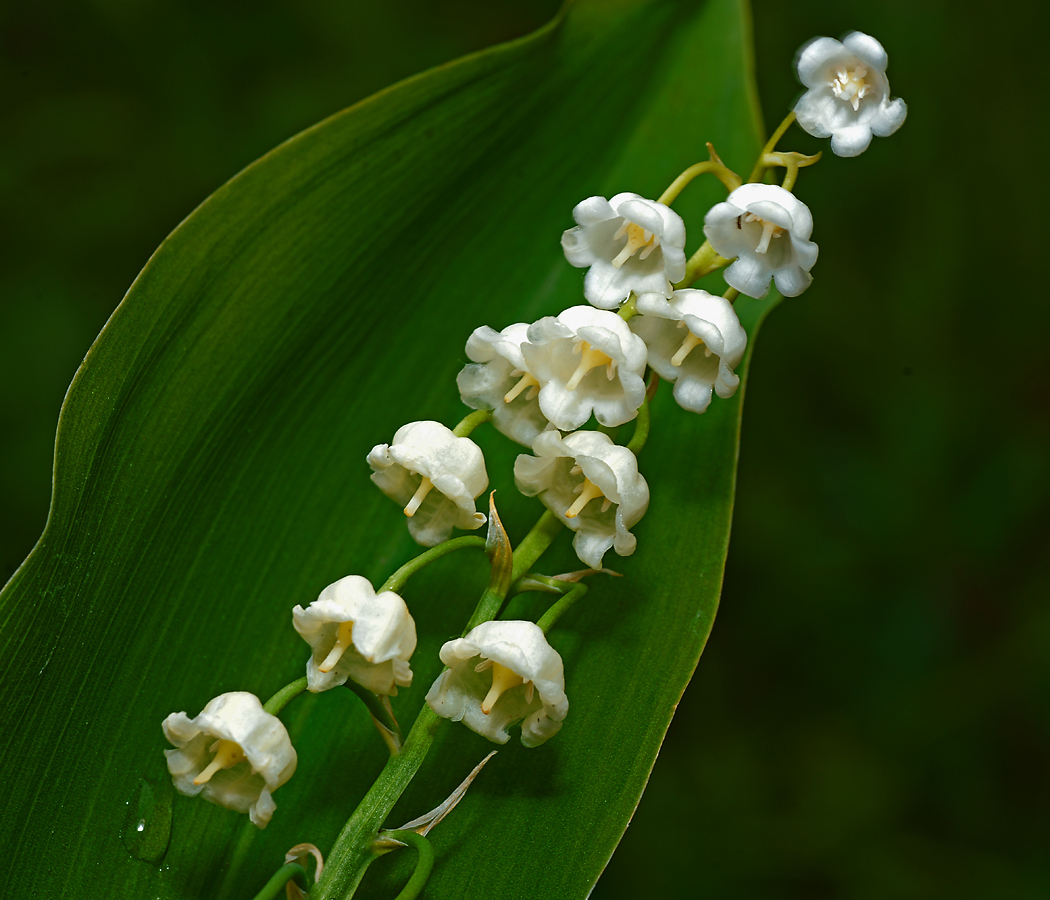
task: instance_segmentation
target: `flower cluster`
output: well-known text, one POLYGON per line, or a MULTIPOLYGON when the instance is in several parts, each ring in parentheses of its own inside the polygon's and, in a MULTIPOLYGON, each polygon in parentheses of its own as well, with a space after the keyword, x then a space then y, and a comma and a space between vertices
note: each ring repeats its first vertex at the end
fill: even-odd
MULTIPOLYGON (((469 435, 484 421, 530 452, 518 454, 512 470, 516 489, 547 507, 531 537, 558 521, 573 532, 573 548, 588 570, 548 579, 519 564, 519 550, 493 553, 493 579, 465 636, 445 642, 438 655, 444 667, 424 697, 432 714, 461 723, 489 740, 503 745, 518 724, 523 745, 534 748, 558 733, 568 713, 563 661, 545 633, 586 588, 574 582, 601 570, 607 551, 630 557, 639 543, 632 531, 647 511, 651 494, 637 460, 650 428, 649 400, 661 379, 673 385, 673 399, 685 410, 699 414, 736 393, 748 338, 733 303, 739 295, 762 299, 773 284, 783 296, 796 297, 810 286, 818 254, 810 209, 793 192, 799 169, 820 159, 775 151, 776 142, 794 118, 811 135, 829 137, 835 154, 855 157, 878 135, 892 134, 906 118, 904 102, 889 99, 885 51, 875 39, 855 31, 840 41, 819 37, 801 49, 797 72, 807 90, 760 156, 749 184, 727 169, 711 147, 711 159, 687 169, 657 201, 630 192, 586 198, 571 211, 576 224, 562 233, 561 244, 567 263, 583 269, 583 303, 530 323, 476 327, 465 345, 468 362, 456 378, 462 402, 474 411, 453 429, 435 421, 412 421, 366 455, 373 482, 403 509, 411 538, 430 549, 400 569, 377 592, 365 577, 350 574, 325 587, 313 603, 292 609, 292 625, 310 649, 304 676, 263 704, 252 693, 232 692, 213 698, 196 718, 174 712, 163 721, 169 770, 178 790, 245 813, 261 829, 275 811, 272 793, 292 776, 298 762, 288 732, 275 714, 303 687, 317 694, 346 684, 361 696, 394 753, 401 744, 389 699, 413 682, 411 663, 417 641, 415 621, 399 590, 415 568, 457 548, 486 543, 470 537, 449 541, 454 529, 476 530, 488 521, 475 504, 489 484, 484 455, 469 435), (685 222, 669 205, 689 180, 706 170, 718 174, 729 194, 703 217, 704 243, 687 259, 685 222), (501 604, 511 590, 550 590, 562 595, 538 621, 500 620, 501 604), (690 285, 720 267, 727 287, 722 296, 690 285), (618 442, 616 428, 636 420, 629 443, 618 442), (762 180, 776 166, 788 170, 779 186, 762 180)), ((489 532, 506 537, 494 513, 489 532)))

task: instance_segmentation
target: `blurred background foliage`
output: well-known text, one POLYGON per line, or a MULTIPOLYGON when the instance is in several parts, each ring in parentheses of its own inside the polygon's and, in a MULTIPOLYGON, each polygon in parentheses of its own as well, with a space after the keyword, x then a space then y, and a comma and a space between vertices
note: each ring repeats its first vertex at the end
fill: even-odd
MULTIPOLYGON (((821 254, 813 287, 772 314, 760 337, 747 398, 736 517, 720 616, 634 821, 594 898, 686 893, 690 896, 792 898, 1047 897, 1050 893, 1050 709, 1048 524, 1050 395, 1045 344, 1050 318, 1035 272, 1043 241, 1028 211, 1035 138, 1029 128, 1041 54, 1020 16, 972 16, 945 0, 854 9, 828 0, 754 0, 758 79, 768 129, 774 127, 799 93, 790 62, 808 37, 860 29, 876 35, 889 50, 891 85, 910 105, 907 125, 854 161, 829 157, 801 176, 797 192, 813 208, 821 254)), ((405 75, 533 29, 554 13, 554 0, 424 0, 209 3, 196 0, 44 0, 0 8, 0 582, 7 579, 31 548, 46 521, 54 427, 64 392, 82 356, 150 253, 193 207, 237 171, 294 133, 405 75)), ((810 152, 827 147, 793 128, 784 146, 810 152)))

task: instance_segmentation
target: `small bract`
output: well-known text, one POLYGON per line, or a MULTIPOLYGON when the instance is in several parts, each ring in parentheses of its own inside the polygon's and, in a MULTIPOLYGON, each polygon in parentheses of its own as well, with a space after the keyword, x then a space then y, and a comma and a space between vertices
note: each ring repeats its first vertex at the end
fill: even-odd
POLYGON ((515 463, 514 474, 517 488, 528 496, 538 495, 541 502, 575 533, 573 548, 582 562, 594 569, 601 569, 603 554, 611 548, 622 557, 634 554, 637 540, 630 530, 644 515, 649 503, 649 488, 639 472, 635 455, 625 447, 617 445, 607 436, 599 432, 580 431, 563 437, 557 432, 542 432, 533 443, 534 456, 519 455, 515 463))
POLYGON ((197 717, 191 719, 183 712, 172 713, 161 723, 165 736, 177 749, 165 751, 168 768, 178 792, 190 796, 201 795, 205 800, 249 815, 251 823, 265 829, 275 809, 272 792, 289 780, 296 768, 297 757, 285 727, 277 717, 266 712, 256 695, 245 692, 229 692, 212 699, 197 717))
POLYGON ((841 42, 828 37, 815 38, 800 50, 797 66, 799 79, 808 89, 798 101, 794 109, 799 126, 817 138, 831 137, 832 152, 841 157, 855 157, 866 150, 874 134, 883 137, 894 133, 903 123, 907 114, 906 103, 898 98, 891 101, 889 84, 886 76, 887 54, 876 38, 854 31, 841 42))
POLYGON ((474 530, 486 522, 486 516, 476 510, 474 500, 486 489, 488 482, 482 451, 470 438, 455 437, 451 429, 436 421, 418 421, 403 426, 395 433, 393 443, 376 445, 366 458, 373 471, 371 478, 385 494, 404 507, 410 533, 417 542, 425 546, 434 546, 448 539, 453 527, 474 530))
POLYGON ((817 260, 818 246, 809 240, 813 225, 812 216, 807 206, 790 192, 777 185, 748 183, 733 191, 726 200, 711 208, 705 218, 704 232, 714 250, 726 258, 735 260, 724 272, 725 282, 740 292, 759 299, 768 292, 771 278, 782 295, 789 297, 800 295, 813 282, 809 271, 817 260))
POLYGON ((642 314, 631 319, 630 326, 647 343, 649 364, 663 379, 674 383, 674 399, 685 409, 699 413, 707 409, 713 392, 725 400, 736 392, 740 379, 733 371, 743 358, 747 336, 731 303, 723 297, 697 289, 684 289, 675 292, 669 301, 657 294, 644 294, 638 300, 636 309, 642 314))
POLYGON ((562 658, 550 645, 541 629, 530 621, 489 621, 476 626, 464 637, 445 643, 440 652, 441 661, 450 668, 441 673, 426 695, 426 701, 438 716, 462 722, 470 729, 496 743, 505 744, 509 738, 508 727, 521 720, 521 741, 527 747, 537 747, 558 732, 568 712, 562 658))
POLYGON ((593 414, 602 425, 615 426, 635 418, 645 395, 643 376, 647 356, 644 342, 631 331, 624 319, 615 313, 577 305, 566 310, 556 317, 546 317, 528 326, 528 341, 520 346, 528 369, 541 386, 538 399, 541 412, 557 428, 568 431, 581 427, 593 414))
POLYGON ((573 209, 573 216, 578 225, 564 232, 561 243, 566 257, 573 266, 589 268, 584 281, 584 294, 589 303, 604 309, 614 309, 632 293, 657 292, 669 297, 674 283, 682 279, 686 271, 685 244, 686 236, 684 223, 680 216, 664 204, 643 198, 634 193, 623 192, 608 200, 597 195, 581 202, 573 209))
POLYGON ((313 692, 320 692, 344 684, 349 678, 377 694, 396 695, 398 686, 411 686, 412 676, 409 660, 416 647, 416 631, 414 621, 403 599, 391 590, 376 594, 370 582, 361 576, 351 575, 327 586, 305 610, 298 604, 293 610, 293 624, 296 630, 311 647, 312 653, 307 665, 308 689, 313 692))
POLYGON ((473 409, 493 409, 493 426, 513 440, 530 448, 536 435, 545 429, 548 423, 540 408, 538 399, 539 383, 529 371, 520 348, 526 340, 528 324, 520 323, 506 327, 500 333, 487 326, 478 327, 471 335, 466 344, 466 353, 473 362, 463 368, 456 379, 463 402, 473 409))

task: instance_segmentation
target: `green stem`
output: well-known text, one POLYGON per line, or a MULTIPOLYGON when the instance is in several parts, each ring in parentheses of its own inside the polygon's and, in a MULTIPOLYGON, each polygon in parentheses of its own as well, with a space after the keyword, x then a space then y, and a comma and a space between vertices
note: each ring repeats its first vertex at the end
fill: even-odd
POLYGON ((545 634, 587 591, 587 585, 580 582, 554 603, 536 623, 545 634))
POLYGON ((342 830, 328 856, 322 877, 311 891, 310 900, 343 900, 352 896, 360 882, 368 865, 377 857, 371 846, 382 824, 418 770, 435 740, 438 730, 448 721, 438 717, 428 705, 424 705, 411 730, 399 755, 390 757, 380 774, 342 830))
POLYGON ((740 293, 737 289, 731 287, 726 290, 722 296, 726 299, 731 303, 733 303, 740 293))
POLYGON ((690 286, 701 277, 727 265, 730 261, 717 253, 711 246, 706 240, 688 261, 685 277, 673 286, 676 291, 690 286))
POLYGON ((464 417, 453 429, 453 434, 457 437, 466 437, 470 435, 475 428, 492 418, 493 411, 489 409, 480 409, 464 417))
POLYGON ((626 322, 633 318, 637 313, 636 307, 637 301, 637 296, 633 291, 625 303, 621 306, 617 312, 620 317, 626 322))
POLYGON ((486 589, 479 600, 474 612, 463 630, 464 635, 478 625, 496 618, 502 607, 507 593, 490 587, 486 589))
POLYGON ((307 687, 307 677, 303 676, 280 689, 263 704, 264 711, 277 717, 290 701, 304 692, 307 687))
MULTIPOLYGON (((438 730, 447 720, 438 717, 428 705, 424 704, 399 754, 391 757, 340 833, 326 863, 323 876, 311 892, 311 900, 343 900, 352 896, 362 878, 367 867, 376 857, 372 845, 382 824, 422 764, 434 741, 438 730)), ((508 584, 518 579, 531 568, 561 530, 562 524, 553 513, 546 511, 513 553, 513 572, 508 584)), ((483 594, 467 628, 494 618, 501 607, 507 591, 490 586, 483 594)))
POLYGON ((515 582, 525 575, 538 560, 561 531, 564 526, 555 514, 547 510, 536 523, 532 529, 513 551, 513 567, 511 577, 511 584, 515 582))
POLYGON ((669 206, 692 180, 701 174, 710 173, 716 176, 730 192, 741 186, 741 178, 718 160, 707 160, 693 165, 679 175, 656 201, 669 206))
POLYGON ((637 456, 645 444, 649 434, 651 420, 649 399, 647 394, 638 410, 634 433, 629 443, 626 445, 628 449, 637 456))
POLYGON ((425 566, 451 552, 472 547, 485 548, 486 540, 480 536, 469 535, 455 538, 431 548, 403 565, 388 578, 379 589, 377 593, 400 590, 410 577, 425 566))
POLYGON ((304 893, 308 888, 306 874, 304 868, 297 863, 288 863, 278 870, 265 885, 255 896, 254 900, 275 900, 288 882, 294 879, 304 893))
POLYGON ((408 830, 397 830, 399 831, 383 832, 382 837, 397 840, 414 848, 417 854, 416 867, 411 877, 395 900, 415 900, 424 888, 433 868, 434 862, 434 849, 428 840, 414 831, 408 830))
POLYGON ((759 155, 754 168, 748 178, 749 183, 760 181, 767 167, 765 163, 765 155, 773 152, 780 139, 795 120, 795 114, 793 110, 787 115, 774 132, 759 155))

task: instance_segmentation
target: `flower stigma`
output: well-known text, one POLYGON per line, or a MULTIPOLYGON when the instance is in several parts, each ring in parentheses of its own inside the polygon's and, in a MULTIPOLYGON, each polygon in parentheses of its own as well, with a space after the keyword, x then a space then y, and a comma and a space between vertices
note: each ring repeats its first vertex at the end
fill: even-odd
POLYGON ((323 661, 318 667, 318 671, 325 674, 332 670, 345 652, 352 644, 353 620, 340 623, 337 631, 336 640, 331 650, 323 661))
POLYGON ((747 213, 743 221, 746 223, 758 222, 762 224, 763 230, 761 238, 755 250, 756 253, 767 253, 771 238, 778 238, 782 236, 784 229, 752 213, 747 213))
MULTIPOLYGON (((485 715, 489 715, 497 701, 504 692, 512 688, 525 683, 522 677, 509 668, 490 660, 485 660, 474 667, 479 672, 492 668, 492 686, 482 702, 480 708, 485 715)), ((527 700, 531 702, 533 685, 529 682, 527 690, 527 700)))
POLYGON ((618 269, 639 250, 642 250, 638 258, 642 260, 646 259, 658 245, 658 239, 655 234, 634 223, 625 220, 623 224, 614 236, 614 240, 626 236, 628 241, 616 257, 611 262, 614 267, 618 269))
POLYGON ((247 759, 241 747, 235 741, 224 739, 218 739, 208 750, 216 754, 211 763, 194 778, 193 784, 198 786, 207 783, 220 770, 229 768, 247 759))
POLYGON ((519 369, 516 369, 511 372, 512 377, 521 376, 519 381, 505 394, 503 399, 505 403, 510 403, 527 388, 532 388, 526 396, 527 401, 534 398, 540 386, 538 380, 529 373, 519 369))
POLYGON ((419 486, 407 505, 404 509, 404 514, 408 517, 413 517, 426 497, 432 489, 433 485, 429 477, 423 476, 419 486))
POLYGON ((603 352, 595 349, 585 340, 580 339, 573 345, 573 353, 581 353, 581 360, 578 366, 564 387, 570 391, 575 390, 584 376, 592 369, 605 365, 607 378, 611 381, 615 376, 616 361, 603 352))
MULTIPOLYGON (((601 496, 605 499, 602 508, 602 512, 607 511, 612 501, 604 497, 601 489, 584 476, 583 482, 574 489, 574 493, 580 494, 565 513, 566 518, 575 518, 591 500, 601 496)), ((570 474, 577 474, 582 470, 578 466, 570 470, 570 474)))
MULTIPOLYGON (((670 358, 671 366, 680 367, 690 352, 698 345, 703 343, 702 339, 690 332, 676 353, 670 358)), ((705 345, 704 349, 706 357, 710 357, 712 353, 711 349, 705 345)), ((685 326, 684 321, 678 324, 685 326)))
POLYGON ((864 77, 867 73, 867 68, 859 64, 854 70, 850 71, 844 68, 838 71, 837 77, 829 83, 833 93, 839 99, 850 102, 854 110, 858 112, 860 100, 873 91, 873 86, 865 81, 864 77))

